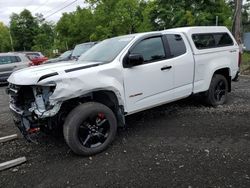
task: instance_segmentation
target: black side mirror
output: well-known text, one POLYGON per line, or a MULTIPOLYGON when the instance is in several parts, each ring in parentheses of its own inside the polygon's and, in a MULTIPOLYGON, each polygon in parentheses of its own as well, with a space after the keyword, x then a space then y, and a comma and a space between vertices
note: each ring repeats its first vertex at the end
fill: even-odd
POLYGON ((144 60, 142 55, 140 54, 129 54, 127 57, 125 63, 124 61, 124 66, 125 68, 129 68, 135 66, 143 64, 144 60))

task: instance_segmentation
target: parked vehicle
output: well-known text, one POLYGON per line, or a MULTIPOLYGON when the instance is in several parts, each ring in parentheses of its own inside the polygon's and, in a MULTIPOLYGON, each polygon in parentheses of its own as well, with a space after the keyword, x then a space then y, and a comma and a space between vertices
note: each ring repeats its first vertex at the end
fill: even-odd
POLYGON ((98 43, 96 42, 87 42, 89 43, 84 43, 76 45, 72 53, 71 58, 72 59, 77 59, 84 53, 94 46, 94 45, 98 43))
POLYGON ((226 27, 187 27, 147 33, 141 33, 108 39, 96 45, 80 57, 77 63, 60 63, 48 66, 38 67, 13 73, 8 80, 9 81, 10 109, 14 112, 16 124, 27 139, 30 139, 30 134, 42 127, 50 130, 62 126, 65 140, 69 147, 77 154, 86 156, 95 154, 105 150, 114 139, 118 126, 125 126, 125 116, 187 97, 193 94, 201 94, 209 105, 216 106, 226 103, 231 87, 231 82, 237 75, 239 71, 239 47, 232 35, 226 27))
POLYGON ((9 76, 10 76, 12 72, 18 70, 22 68, 28 67, 31 63, 31 62, 24 54, 18 53, 0 53, 0 83, 7 83, 7 80, 9 76))
POLYGON ((27 55, 28 58, 32 61, 32 65, 35 66, 35 65, 39 65, 48 60, 48 58, 44 56, 41 52, 22 52, 27 55))
POLYGON ((61 54, 60 56, 56 58, 50 59, 44 62, 43 64, 47 64, 60 62, 63 61, 69 61, 71 58, 72 50, 68 50, 70 51, 67 51, 61 54))

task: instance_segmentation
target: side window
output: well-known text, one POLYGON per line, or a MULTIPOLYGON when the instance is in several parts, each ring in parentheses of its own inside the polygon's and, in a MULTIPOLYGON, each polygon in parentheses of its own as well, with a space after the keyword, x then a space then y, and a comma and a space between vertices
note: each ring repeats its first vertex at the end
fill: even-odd
POLYGON ((0 64, 7 64, 12 63, 12 61, 11 56, 0 56, 0 64))
POLYGON ((172 34, 168 34, 166 35, 170 50, 170 56, 171 58, 179 56, 186 53, 186 47, 184 42, 181 36, 180 35, 172 34))
POLYGON ((11 56, 10 59, 11 59, 11 63, 15 63, 18 62, 17 56, 11 56))
POLYGON ((194 40, 195 45, 198 49, 202 49, 213 48, 215 47, 215 40, 212 34, 195 34, 192 36, 193 42, 194 40))
POLYGON ((234 43, 232 39, 228 33, 210 33, 208 34, 193 34, 192 37, 193 40, 197 49, 203 49, 212 48, 221 47, 230 46, 234 45, 234 43))
POLYGON ((16 60, 16 62, 21 62, 22 61, 20 57, 19 56, 15 56, 16 60))
POLYGON ((163 44, 162 39, 161 37, 156 37, 152 38, 149 38, 142 41, 133 48, 131 52, 133 54, 140 54, 143 56, 144 60, 145 64, 146 63, 154 61, 161 60, 166 58, 165 52, 163 44))
POLYGON ((8 64, 12 63, 21 62, 21 61, 20 57, 16 56, 0 56, 0 64, 8 64))
POLYGON ((215 42, 216 40, 217 47, 228 46, 230 46, 234 44, 232 39, 229 35, 228 33, 220 33, 218 34, 214 34, 215 42))

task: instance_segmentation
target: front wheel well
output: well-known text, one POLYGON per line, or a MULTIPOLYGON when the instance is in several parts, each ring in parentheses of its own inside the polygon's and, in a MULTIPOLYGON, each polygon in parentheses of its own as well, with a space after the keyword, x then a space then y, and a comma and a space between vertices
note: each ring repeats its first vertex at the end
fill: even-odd
POLYGON ((119 103, 117 98, 115 94, 111 91, 96 91, 92 93, 92 99, 93 101, 101 103, 108 107, 115 113, 117 112, 115 111, 117 111, 119 107, 119 103))
POLYGON ((221 68, 223 69, 219 69, 214 72, 213 76, 217 74, 219 75, 223 75, 226 79, 228 83, 228 92, 231 92, 231 82, 230 69, 228 68, 221 68))
POLYGON ((124 108, 121 104, 120 106, 119 103, 118 99, 116 95, 113 91, 101 90, 97 91, 95 91, 85 94, 84 95, 64 102, 63 105, 63 106, 68 108, 68 112, 80 104, 88 102, 97 102, 102 104, 108 107, 113 111, 117 118, 118 122, 118 126, 124 126, 125 124, 124 112, 124 108))

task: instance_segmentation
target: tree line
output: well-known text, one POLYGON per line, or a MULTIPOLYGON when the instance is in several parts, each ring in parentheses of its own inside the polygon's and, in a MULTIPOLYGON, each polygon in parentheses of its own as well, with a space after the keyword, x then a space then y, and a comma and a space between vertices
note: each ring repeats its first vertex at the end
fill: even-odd
MULTIPOLYGON (((51 57, 53 49, 59 49, 59 51, 64 51, 68 49, 72 49, 76 44, 92 41, 99 41, 108 38, 120 35, 166 29, 175 27, 192 26, 208 26, 216 24, 226 26, 230 29, 232 28, 235 4, 235 0, 182 0, 178 1, 172 0, 84 0, 87 5, 85 8, 77 7, 76 11, 69 13, 64 13, 60 19, 56 24, 46 21, 41 13, 33 16, 29 10, 25 9, 19 14, 13 13, 10 18, 10 26, 8 27, 0 22, 0 52, 12 51, 11 40, 11 36, 13 41, 13 47, 15 51, 27 51, 31 50, 40 51, 51 57)), ((249 2, 243 5, 242 14, 243 31, 250 31, 249 6, 249 2)))

